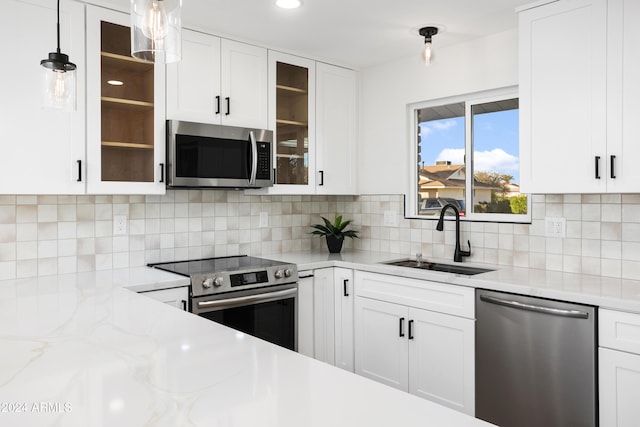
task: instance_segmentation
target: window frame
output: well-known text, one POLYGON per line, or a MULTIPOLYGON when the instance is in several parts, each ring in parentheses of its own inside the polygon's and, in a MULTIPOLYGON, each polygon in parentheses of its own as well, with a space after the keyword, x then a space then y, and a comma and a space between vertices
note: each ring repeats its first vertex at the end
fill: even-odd
MULTIPOLYGON (((512 86, 503 88, 413 103, 407 106, 407 113, 409 129, 409 163, 410 167, 408 188, 408 192, 405 198, 405 217, 413 219, 437 220, 439 216, 431 217, 418 214, 418 127, 419 123, 417 111, 422 109, 458 103, 465 103, 465 134, 464 139, 466 175, 465 184, 465 205, 471 208, 466 210, 465 216, 460 217, 461 221, 478 222, 517 223, 531 223, 532 194, 527 194, 527 214, 473 213, 473 180, 468 177, 474 176, 473 146, 473 123, 471 111, 473 105, 515 98, 519 98, 518 86, 512 86)), ((521 164, 521 149, 518 156, 521 164)))

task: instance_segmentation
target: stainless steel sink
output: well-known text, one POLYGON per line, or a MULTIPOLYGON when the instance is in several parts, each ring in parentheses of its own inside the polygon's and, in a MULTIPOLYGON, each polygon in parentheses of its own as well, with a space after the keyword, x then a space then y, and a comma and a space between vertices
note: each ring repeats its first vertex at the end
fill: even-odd
POLYGON ((469 266, 448 264, 431 262, 423 260, 419 262, 412 259, 404 259, 402 260, 398 260, 381 263, 383 264, 427 270, 451 273, 466 275, 473 275, 493 271, 495 270, 469 266))

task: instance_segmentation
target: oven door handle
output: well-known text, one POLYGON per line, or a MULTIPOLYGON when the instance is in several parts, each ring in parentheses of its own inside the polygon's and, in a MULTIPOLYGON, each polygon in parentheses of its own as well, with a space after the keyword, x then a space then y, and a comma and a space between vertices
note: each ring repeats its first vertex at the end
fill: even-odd
POLYGON ((218 309, 229 308, 246 305, 257 303, 268 302, 284 299, 295 296, 297 293, 297 288, 287 289, 278 291, 240 297, 219 300, 205 301, 201 301, 197 303, 198 309, 218 309))

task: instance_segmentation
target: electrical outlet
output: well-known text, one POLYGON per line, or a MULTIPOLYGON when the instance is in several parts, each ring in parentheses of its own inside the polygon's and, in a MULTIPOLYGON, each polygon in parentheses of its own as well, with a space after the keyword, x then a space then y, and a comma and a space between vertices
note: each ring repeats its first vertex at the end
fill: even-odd
POLYGON ((397 226, 397 216, 395 212, 393 211, 385 211, 383 220, 385 226, 397 226))
POLYGON ((259 227, 261 228, 265 228, 269 226, 269 217, 268 212, 260 212, 259 217, 259 227))
POLYGON ((566 219, 562 217, 545 217, 545 237, 557 237, 562 238, 566 237, 566 219))
POLYGON ((122 235, 127 234, 127 216, 123 215, 115 215, 113 221, 113 234, 116 235, 122 235))

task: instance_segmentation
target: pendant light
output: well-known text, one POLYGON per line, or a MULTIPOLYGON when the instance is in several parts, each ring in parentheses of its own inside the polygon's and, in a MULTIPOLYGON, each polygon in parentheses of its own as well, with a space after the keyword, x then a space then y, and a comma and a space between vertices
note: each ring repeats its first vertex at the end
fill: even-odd
POLYGON ((424 48, 422 52, 422 59, 427 67, 433 61, 432 37, 438 33, 438 27, 428 26, 420 29, 419 34, 424 37, 424 48))
POLYGON ((43 107, 46 109, 70 111, 75 110, 76 104, 76 81, 75 77, 76 65, 69 61, 69 56, 61 52, 60 45, 60 0, 57 0, 57 48, 55 52, 50 52, 47 59, 41 60, 40 64, 43 68, 43 82, 44 86, 43 95, 43 107))
POLYGON ((133 57, 149 62, 170 63, 180 61, 181 57, 181 14, 182 0, 131 0, 131 52, 133 57))

